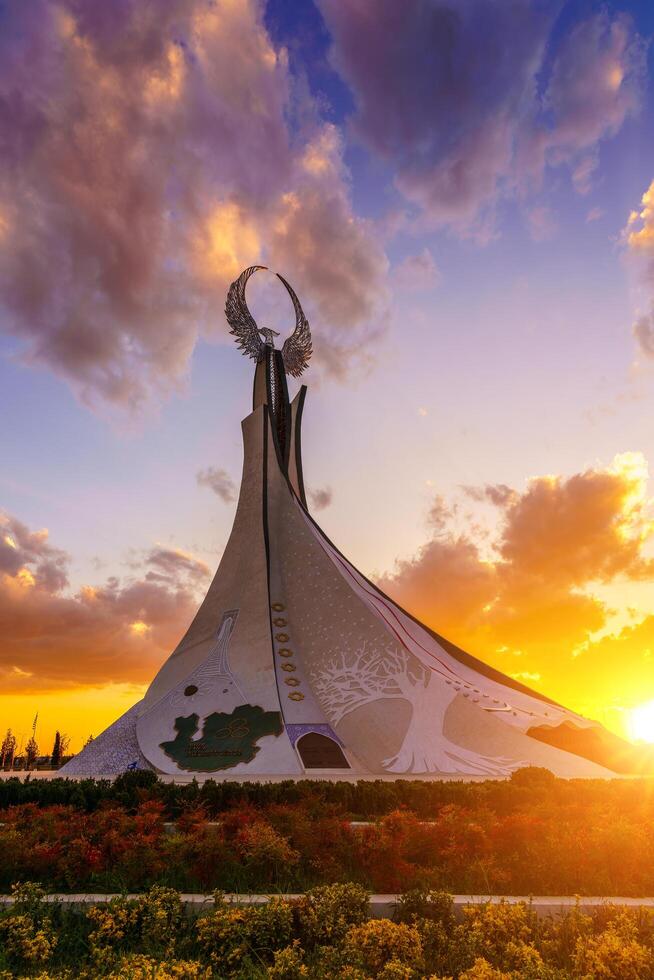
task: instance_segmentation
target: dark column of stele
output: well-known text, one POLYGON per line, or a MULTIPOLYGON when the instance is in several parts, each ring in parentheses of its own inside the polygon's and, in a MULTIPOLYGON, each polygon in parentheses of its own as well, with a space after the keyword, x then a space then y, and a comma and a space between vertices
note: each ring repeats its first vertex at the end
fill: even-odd
MULTIPOLYGON (((291 404, 289 400, 286 374, 281 352, 266 345, 264 359, 257 364, 253 388, 253 410, 263 403, 267 406, 271 434, 278 468, 305 510, 307 506, 303 475, 301 447, 301 429, 302 415, 307 389, 303 384, 291 404)), ((306 706, 314 725, 329 730, 329 735, 322 731, 310 730, 296 738, 295 745, 304 769, 347 770, 351 768, 341 747, 336 740, 319 705, 312 700, 312 704, 306 706)), ((278 644, 275 638, 280 635, 275 624, 275 607, 281 607, 280 595, 273 596, 270 590, 271 580, 276 581, 272 566, 270 516, 268 510, 267 489, 270 475, 267 471, 265 482, 263 519, 268 561, 268 579, 271 616, 271 635, 273 639, 273 658, 281 650, 289 649, 278 644)), ((296 679, 295 672, 293 678, 284 678, 278 688, 281 709, 286 721, 289 706, 287 699, 308 696, 303 692, 294 690, 290 692, 283 684, 296 679)), ((288 661, 281 667, 290 667, 293 661, 288 661)), ((268 453, 268 469, 272 463, 268 453)))

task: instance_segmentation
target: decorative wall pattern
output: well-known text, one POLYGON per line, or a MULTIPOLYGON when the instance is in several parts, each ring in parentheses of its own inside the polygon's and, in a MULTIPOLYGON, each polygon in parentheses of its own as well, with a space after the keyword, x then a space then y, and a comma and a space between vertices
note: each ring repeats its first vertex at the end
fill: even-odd
POLYGON ((134 706, 70 760, 60 771, 62 775, 117 775, 129 769, 154 769, 143 755, 138 744, 136 733, 136 722, 141 701, 134 706))

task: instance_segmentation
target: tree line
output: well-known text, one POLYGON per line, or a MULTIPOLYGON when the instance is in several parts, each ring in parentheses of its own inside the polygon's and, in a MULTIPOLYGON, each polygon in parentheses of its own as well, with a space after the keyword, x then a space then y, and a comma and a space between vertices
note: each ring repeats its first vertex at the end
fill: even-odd
POLYGON ((49 753, 42 755, 34 733, 30 737, 24 747, 18 745, 18 740, 12 729, 8 728, 0 746, 0 771, 23 770, 31 770, 37 768, 47 768, 58 769, 70 756, 68 752, 71 740, 70 736, 64 732, 56 731, 52 748, 49 753))

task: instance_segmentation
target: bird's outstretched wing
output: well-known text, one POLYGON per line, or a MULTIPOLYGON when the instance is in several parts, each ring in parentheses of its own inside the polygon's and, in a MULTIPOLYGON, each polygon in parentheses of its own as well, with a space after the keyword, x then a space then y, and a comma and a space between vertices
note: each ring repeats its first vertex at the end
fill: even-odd
POLYGON ((238 346, 243 353, 258 362, 262 360, 264 353, 264 344, 261 338, 255 321, 248 308, 245 297, 245 290, 247 282, 255 271, 266 267, 255 265, 244 270, 241 274, 231 285, 228 291, 225 309, 226 318, 230 326, 230 333, 235 336, 238 346))
POLYGON ((278 277, 284 285, 292 300, 296 316, 296 326, 291 336, 287 338, 282 347, 282 356, 286 372, 294 377, 299 377, 307 366, 310 357, 312 353, 312 344, 309 324, 304 314, 298 298, 290 285, 281 275, 277 273, 278 277))

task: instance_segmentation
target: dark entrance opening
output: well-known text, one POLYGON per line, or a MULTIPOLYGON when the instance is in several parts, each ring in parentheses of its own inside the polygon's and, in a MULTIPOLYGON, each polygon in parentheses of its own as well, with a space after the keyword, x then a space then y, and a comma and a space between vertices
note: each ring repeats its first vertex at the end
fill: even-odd
POLYGON ((349 769, 350 767, 339 744, 332 738, 316 732, 309 732, 299 738, 296 744, 302 763, 306 769, 349 769))

